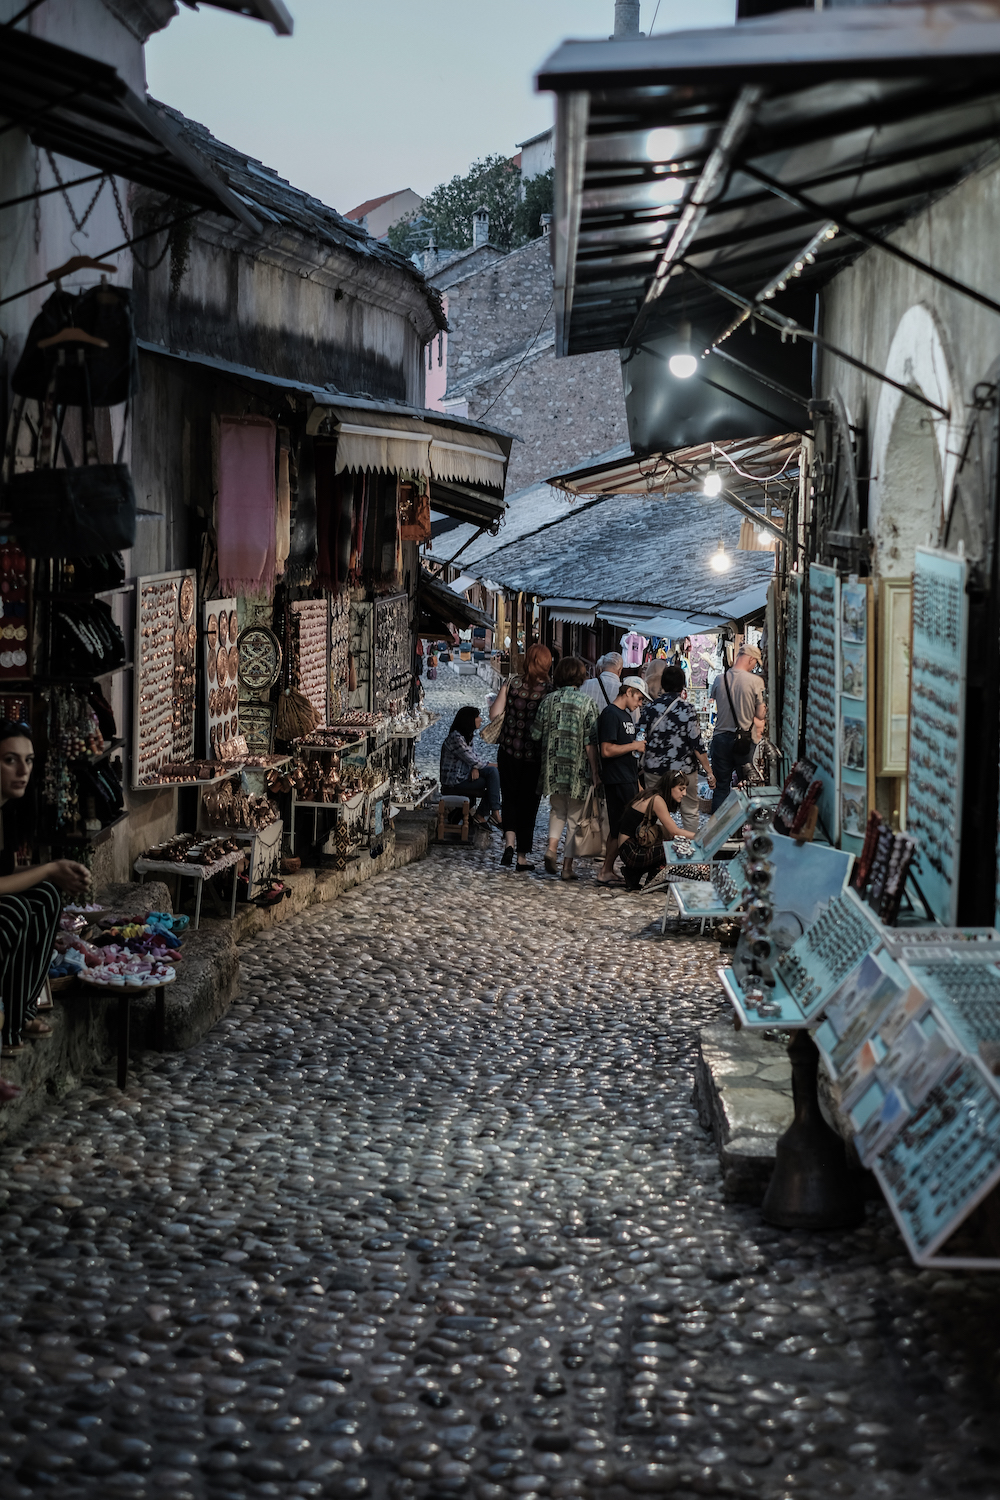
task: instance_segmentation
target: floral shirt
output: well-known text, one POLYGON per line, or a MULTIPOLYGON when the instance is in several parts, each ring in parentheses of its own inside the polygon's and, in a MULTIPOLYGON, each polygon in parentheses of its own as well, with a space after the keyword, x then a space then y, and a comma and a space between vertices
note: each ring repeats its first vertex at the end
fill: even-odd
POLYGON ((503 726, 498 743, 498 750, 518 761, 537 761, 539 757, 538 747, 532 738, 532 727, 541 704, 552 691, 551 683, 547 681, 531 684, 526 680, 516 679, 508 684, 503 726))
POLYGON ((641 721, 646 727, 646 751, 643 762, 648 786, 649 780, 673 770, 694 771, 698 763, 695 756, 707 754, 702 738, 699 717, 693 704, 676 694, 667 692, 644 708, 641 721))
POLYGON ((538 790, 543 795, 561 794, 576 799, 583 798, 593 782, 585 749, 596 730, 598 714, 592 699, 576 687, 565 687, 554 691, 545 699, 538 711, 531 731, 533 739, 540 745, 541 769, 538 790))

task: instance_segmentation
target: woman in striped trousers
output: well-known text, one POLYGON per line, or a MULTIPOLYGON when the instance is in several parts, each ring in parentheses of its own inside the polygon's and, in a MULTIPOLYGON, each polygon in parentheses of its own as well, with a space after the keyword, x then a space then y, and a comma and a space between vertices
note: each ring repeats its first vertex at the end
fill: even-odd
MULTIPOLYGON (((14 847, 1 847, 0 852, 0 1001, 3 1007, 3 1052, 20 1050, 24 1033, 38 1027, 38 1035, 49 1031, 35 1016, 36 1002, 50 963, 64 892, 78 897, 88 890, 90 874, 84 865, 64 859, 16 870, 14 847)), ((27 791, 35 759, 30 727, 25 722, 0 721, 0 808, 19 803, 27 791)), ((17 1090, 0 1082, 0 1100, 13 1097, 17 1090)))

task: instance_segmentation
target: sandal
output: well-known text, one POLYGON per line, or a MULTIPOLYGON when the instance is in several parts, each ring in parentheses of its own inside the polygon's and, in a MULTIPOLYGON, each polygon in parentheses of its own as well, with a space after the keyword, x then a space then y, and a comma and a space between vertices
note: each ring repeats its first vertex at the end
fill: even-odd
POLYGON ((606 878, 597 877, 595 882, 598 886, 609 887, 620 887, 625 885, 625 881, 616 874, 606 878))
POLYGON ((24 1021, 23 1033, 33 1040, 49 1039, 53 1034, 53 1027, 37 1016, 24 1021))

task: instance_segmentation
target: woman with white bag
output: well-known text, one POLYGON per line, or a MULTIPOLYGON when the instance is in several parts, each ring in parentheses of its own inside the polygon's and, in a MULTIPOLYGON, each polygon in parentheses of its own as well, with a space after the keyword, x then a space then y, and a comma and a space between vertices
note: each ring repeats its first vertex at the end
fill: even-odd
POLYGON ((554 690, 541 704, 531 730, 533 740, 540 742, 541 766, 538 791, 550 798, 549 839, 544 863, 548 874, 558 874, 557 854, 560 837, 566 828, 561 877, 565 882, 579 879, 573 870, 573 860, 577 853, 577 830, 587 797, 599 784, 599 764, 595 734, 598 716, 594 701, 580 690, 587 677, 587 667, 579 657, 564 657, 557 666, 554 675, 554 690))

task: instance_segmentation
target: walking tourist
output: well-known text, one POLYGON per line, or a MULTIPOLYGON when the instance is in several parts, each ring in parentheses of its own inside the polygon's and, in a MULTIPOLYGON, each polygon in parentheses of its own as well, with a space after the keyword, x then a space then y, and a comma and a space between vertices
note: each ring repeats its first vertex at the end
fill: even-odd
POLYGON ((666 863, 663 841, 681 836, 683 831, 675 819, 687 789, 687 774, 682 771, 672 771, 647 783, 647 787, 633 799, 622 813, 620 828, 619 851, 622 859, 625 887, 630 890, 638 890, 643 882, 648 886, 654 876, 666 863))
POLYGON ((498 742, 497 764, 502 798, 502 824, 505 842, 500 864, 508 867, 513 863, 516 848, 518 871, 534 869, 529 860, 540 799, 539 782, 541 751, 532 736, 532 728, 543 701, 552 690, 549 674, 552 658, 549 648, 534 642, 526 652, 524 677, 506 680, 490 708, 491 721, 503 714, 503 724, 498 742))
POLYGON ((624 883, 614 870, 622 815, 639 790, 638 763, 636 756, 644 753, 645 745, 637 736, 634 715, 650 697, 641 679, 635 675, 622 678, 619 692, 614 700, 599 716, 596 733, 601 759, 601 775, 606 797, 610 834, 606 843, 604 864, 596 882, 602 885, 620 885, 624 883))
POLYGON ((589 788, 598 786, 600 778, 597 747, 593 740, 598 720, 597 710, 591 699, 581 690, 586 678, 586 665, 579 657, 566 657, 558 664, 553 675, 554 690, 540 706, 531 733, 541 753, 539 793, 550 797, 550 816, 545 868, 551 874, 556 874, 558 844, 564 828, 566 832, 562 866, 562 879, 567 881, 579 879, 573 870, 577 825, 589 788))
MULTIPOLYGON (((646 729, 646 751, 643 766, 646 783, 671 771, 683 771, 687 777, 687 787, 681 807, 681 819, 687 832, 697 833, 699 825, 698 767, 705 774, 710 788, 715 789, 715 779, 702 737, 699 717, 696 709, 686 696, 686 679, 683 667, 670 663, 656 663, 660 668, 660 690, 654 701, 643 709, 639 722, 646 729)), ((651 691, 650 678, 647 674, 647 689, 651 691)))
POLYGON ((712 686, 710 694, 717 706, 716 724, 711 744, 711 762, 716 781, 712 802, 712 812, 716 811, 730 794, 733 774, 748 762, 753 752, 752 744, 748 754, 737 739, 737 733, 749 734, 754 743, 758 743, 765 730, 766 718, 763 684, 755 669, 763 663, 760 649, 745 643, 740 647, 732 668, 719 674, 712 686))
POLYGON ((489 820, 500 827, 500 791, 497 767, 481 759, 472 749, 473 737, 481 722, 480 710, 473 706, 464 706, 456 714, 440 752, 440 781, 443 794, 468 797, 472 802, 477 796, 480 800, 473 820, 480 825, 485 825, 489 814, 489 820))
MULTIPOLYGON (((62 907, 61 891, 80 896, 87 891, 91 877, 85 865, 68 860, 55 860, 42 865, 16 870, 16 848, 32 839, 30 808, 25 800, 36 757, 28 724, 3 720, 0 724, 0 806, 3 810, 0 850, 0 996, 3 1006, 3 1052, 21 1051, 24 1037, 39 1039, 50 1035, 52 1029, 37 1013, 36 1003, 49 968, 57 926, 62 907)), ((9 1085, 0 1085, 0 1100, 12 1098, 18 1091, 9 1085)))
POLYGON ((597 666, 597 676, 586 680, 581 690, 594 701, 599 713, 614 702, 620 690, 620 681, 623 668, 623 659, 620 653, 610 651, 598 659, 597 666))

